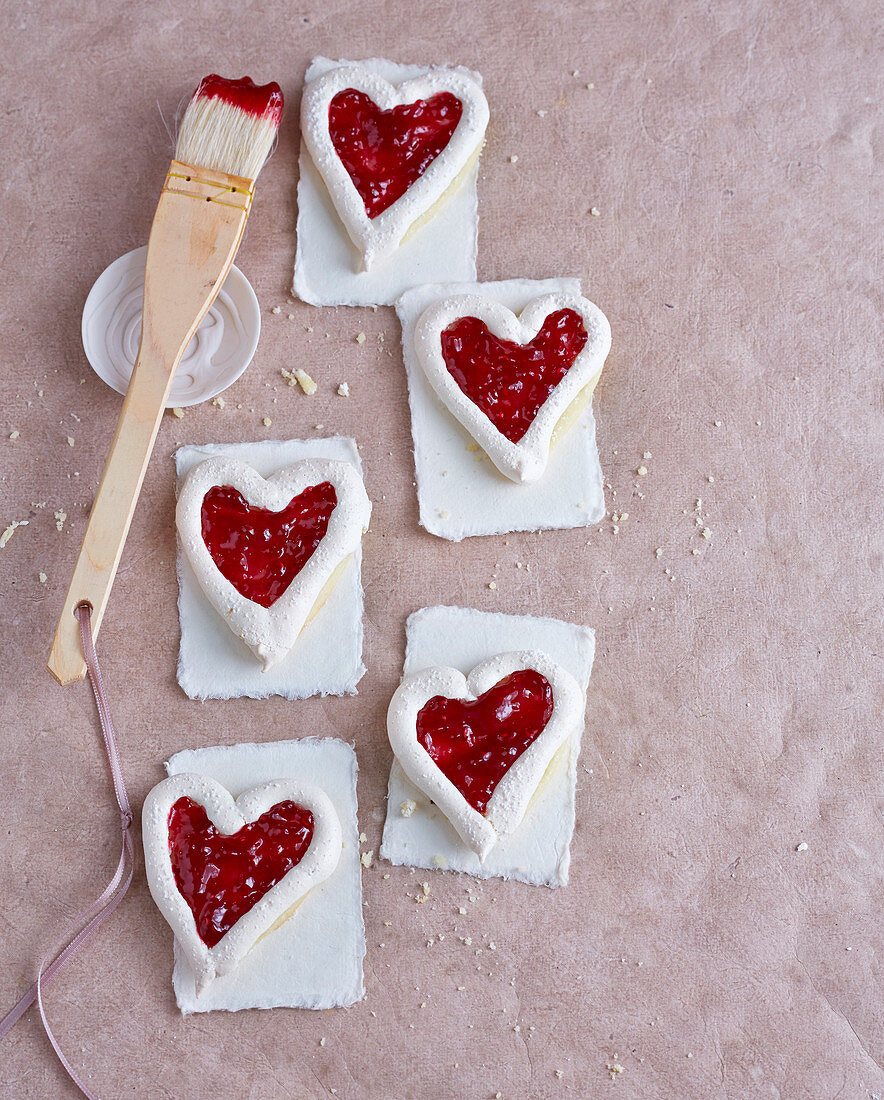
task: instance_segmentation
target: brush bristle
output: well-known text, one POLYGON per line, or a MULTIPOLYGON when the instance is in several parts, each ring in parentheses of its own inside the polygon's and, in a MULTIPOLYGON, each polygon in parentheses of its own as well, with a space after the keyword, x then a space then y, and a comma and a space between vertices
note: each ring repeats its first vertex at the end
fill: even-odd
POLYGON ((179 131, 175 159, 182 163, 209 168, 244 178, 256 179, 270 151, 277 133, 283 105, 282 93, 276 82, 257 87, 249 77, 231 81, 212 74, 201 81, 186 110, 179 131))

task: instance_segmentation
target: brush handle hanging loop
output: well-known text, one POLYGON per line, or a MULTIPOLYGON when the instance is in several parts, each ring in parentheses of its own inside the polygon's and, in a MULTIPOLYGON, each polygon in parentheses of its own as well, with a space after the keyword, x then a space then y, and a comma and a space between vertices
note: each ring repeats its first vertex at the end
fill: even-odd
POLYGON ((223 283, 242 239, 255 181, 173 161, 156 211, 148 244, 140 348, 50 653, 48 669, 62 686, 82 679, 87 669, 80 642, 76 608, 84 602, 92 607, 92 633, 97 636, 178 363, 223 283))

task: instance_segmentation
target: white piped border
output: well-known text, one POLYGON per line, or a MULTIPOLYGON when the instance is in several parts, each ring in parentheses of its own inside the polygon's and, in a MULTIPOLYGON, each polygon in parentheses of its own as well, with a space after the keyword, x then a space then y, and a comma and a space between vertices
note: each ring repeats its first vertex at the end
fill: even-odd
POLYGON ((370 520, 371 505, 357 470, 348 463, 310 458, 285 467, 266 480, 246 463, 217 456, 199 464, 188 474, 180 493, 175 517, 182 547, 207 598, 228 625, 262 661, 265 671, 284 657, 294 645, 318 597, 340 563, 357 549, 370 520), (208 490, 219 484, 236 488, 250 505, 278 511, 309 486, 327 481, 335 487, 337 502, 329 521, 327 532, 308 561, 279 599, 267 609, 241 595, 217 567, 201 535, 201 505, 208 490))
POLYGON ((482 143, 489 118, 488 103, 480 85, 461 70, 434 67, 425 74, 395 85, 358 64, 345 64, 335 68, 307 85, 302 98, 301 111, 302 136, 314 162, 327 187, 333 204, 355 246, 361 251, 365 270, 394 253, 412 225, 439 201, 482 143), (404 194, 374 219, 368 218, 363 200, 333 146, 329 132, 329 106, 335 95, 349 87, 364 92, 382 109, 386 110, 446 91, 456 95, 463 103, 463 114, 448 144, 404 194))
POLYGON ((249 789, 235 800, 223 786, 205 775, 182 773, 162 781, 150 791, 143 805, 142 824, 146 874, 151 895, 173 931, 193 970, 198 994, 206 989, 213 979, 234 969, 262 935, 268 932, 308 891, 329 877, 339 862, 342 844, 342 829, 330 798, 319 788, 284 778, 249 789), (204 807, 211 822, 219 832, 229 835, 252 822, 281 801, 290 800, 314 814, 314 834, 302 859, 247 912, 237 921, 212 949, 199 937, 193 913, 175 883, 169 842, 168 821, 172 805, 185 796, 204 807))
POLYGON ((545 654, 537 651, 501 653, 480 663, 466 677, 458 669, 436 666, 406 677, 395 692, 388 708, 387 723, 389 740, 398 761, 410 780, 439 807, 468 846, 483 860, 500 838, 510 835, 521 823, 533 795, 555 754, 568 737, 582 725, 585 697, 573 676, 545 654), (474 700, 514 672, 530 669, 537 671, 550 682, 553 698, 552 716, 543 731, 501 778, 488 803, 486 814, 482 815, 469 804, 459 790, 441 771, 417 739, 416 728, 418 712, 434 695, 463 700, 474 700))
POLYGON ((417 357, 434 390, 448 409, 482 447, 499 471, 514 482, 527 484, 540 480, 547 466, 553 433, 562 415, 580 393, 601 371, 611 345, 611 329, 606 317, 596 305, 579 295, 554 292, 531 301, 518 316, 501 304, 478 295, 453 295, 434 303, 421 316, 415 328, 414 343, 417 357), (562 309, 572 309, 581 316, 588 336, 587 342, 561 381, 552 391, 521 440, 516 444, 501 433, 486 414, 463 392, 447 369, 442 353, 441 334, 451 324, 462 317, 475 317, 484 322, 491 333, 500 339, 525 344, 535 338, 549 314, 562 309))

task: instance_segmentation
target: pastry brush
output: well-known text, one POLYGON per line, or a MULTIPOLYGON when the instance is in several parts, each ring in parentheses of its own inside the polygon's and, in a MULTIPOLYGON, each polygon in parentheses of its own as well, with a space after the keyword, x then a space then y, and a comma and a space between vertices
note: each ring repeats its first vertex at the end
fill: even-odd
POLYGON ((244 231, 256 179, 275 139, 284 102, 277 83, 257 86, 248 78, 231 81, 212 74, 201 81, 184 114, 173 160, 166 177, 150 233, 146 263, 140 347, 50 653, 48 669, 62 685, 82 679, 86 671, 75 608, 87 602, 92 608, 92 632, 98 632, 177 366, 193 335, 218 293, 231 266, 244 231))

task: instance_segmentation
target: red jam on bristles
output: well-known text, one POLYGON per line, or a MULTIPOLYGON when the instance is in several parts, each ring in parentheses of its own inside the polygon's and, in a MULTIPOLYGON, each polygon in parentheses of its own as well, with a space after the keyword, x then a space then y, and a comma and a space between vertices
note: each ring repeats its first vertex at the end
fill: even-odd
POLYGON ((462 116, 464 104, 450 92, 438 93, 424 100, 382 111, 364 92, 349 88, 335 94, 329 106, 329 132, 334 147, 364 203, 368 217, 373 219, 398 200, 423 173, 448 144, 462 116))
POLYGON ((202 537, 213 560, 221 572, 244 597, 267 608, 280 598, 310 558, 326 533, 331 515, 337 503, 336 491, 330 482, 309 487, 292 499, 287 506, 278 512, 250 506, 236 489, 230 486, 214 486, 204 497, 201 510, 202 537))
POLYGON ((537 335, 526 345, 496 338, 479 318, 463 317, 452 323, 441 334, 442 353, 447 369, 463 392, 485 413, 500 432, 513 443, 518 443, 530 427, 541 407, 568 371, 586 344, 588 337, 581 316, 573 309, 561 309, 549 315, 537 335))
POLYGON ((481 814, 485 814, 489 801, 502 777, 528 747, 536 740, 550 720, 553 709, 552 689, 547 679, 535 670, 527 669, 513 673, 473 701, 462 701, 440 696, 432 697, 418 713, 416 729, 418 740, 444 774, 461 792, 469 804, 481 814))
POLYGON ((238 920, 242 917, 303 858, 312 840, 314 829, 314 814, 289 800, 278 803, 256 820, 230 835, 219 833, 209 819, 204 807, 187 797, 181 797, 171 807, 168 823, 170 855, 176 886, 193 913, 200 938, 210 948, 214 947, 238 920))
POLYGON ((262 86, 256 85, 249 76, 234 80, 221 77, 215 73, 203 78, 194 94, 192 101, 201 98, 219 98, 251 115, 261 118, 265 117, 278 127, 283 107, 283 95, 280 87, 275 81, 262 86))

